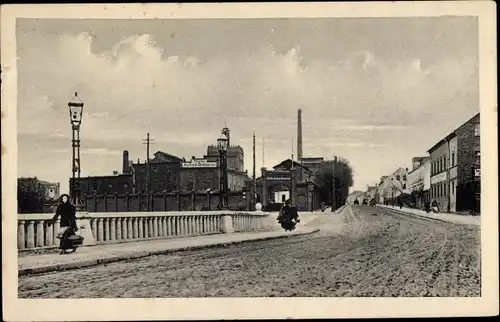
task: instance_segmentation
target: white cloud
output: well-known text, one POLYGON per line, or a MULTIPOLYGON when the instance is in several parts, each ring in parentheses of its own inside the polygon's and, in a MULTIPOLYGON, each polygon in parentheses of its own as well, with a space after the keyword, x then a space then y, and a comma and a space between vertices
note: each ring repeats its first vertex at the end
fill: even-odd
MULTIPOLYGON (((390 140, 396 131, 403 132, 415 126, 425 127, 445 119, 451 111, 463 115, 479 107, 469 105, 476 101, 477 87, 474 82, 477 69, 476 62, 450 60, 422 69, 420 60, 402 61, 394 66, 380 60, 367 50, 347 57, 341 62, 322 60, 304 62, 299 46, 280 53, 270 46, 248 53, 236 55, 229 59, 169 55, 168 48, 159 48, 151 35, 139 35, 125 39, 114 45, 109 52, 96 53, 92 52, 92 37, 86 34, 31 39, 32 46, 25 48, 18 62, 19 80, 19 132, 31 134, 42 133, 55 136, 71 136, 66 104, 76 90, 86 105, 82 128, 82 140, 104 141, 110 138, 139 146, 147 131, 164 145, 157 148, 167 151, 172 143, 180 143, 192 146, 193 154, 203 154, 205 145, 216 140, 226 119, 233 128, 233 136, 245 143, 247 167, 251 159, 251 134, 256 130, 260 142, 264 136, 269 144, 276 142, 275 157, 289 155, 291 137, 296 135, 296 109, 303 109, 305 143, 309 144, 308 149, 315 152, 312 143, 328 155, 336 144, 345 148, 385 147, 398 142, 390 140), (374 143, 374 131, 387 136, 384 142, 374 143), (359 132, 355 142, 344 138, 354 135, 359 132), (338 140, 343 135, 344 141, 338 140)), ((84 153, 107 154, 111 152, 93 146, 84 153)))

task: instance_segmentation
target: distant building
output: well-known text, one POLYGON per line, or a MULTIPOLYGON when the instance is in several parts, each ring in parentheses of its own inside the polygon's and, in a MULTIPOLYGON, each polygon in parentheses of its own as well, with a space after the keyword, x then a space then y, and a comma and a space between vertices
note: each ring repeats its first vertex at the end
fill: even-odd
MULTIPOLYGON (((150 172, 150 190, 147 185, 148 164, 139 160, 135 163, 130 161, 128 151, 123 151, 122 174, 115 171, 113 175, 80 178, 79 183, 83 195, 104 194, 146 193, 148 189, 151 193, 158 193, 182 191, 203 191, 212 190, 217 192, 220 188, 220 181, 219 154, 215 155, 214 146, 209 146, 207 156, 200 158, 193 157, 189 160, 161 151, 157 151, 149 162, 150 172)), ((231 153, 228 157, 228 190, 233 191, 241 191, 250 179, 246 171, 241 171, 243 167, 243 149, 237 146, 230 149, 231 153)))
POLYGON ((426 202, 430 202, 430 179, 431 157, 414 157, 412 160, 413 166, 412 170, 408 174, 408 188, 410 189, 413 202, 415 203, 415 207, 419 208, 423 208, 426 202))
POLYGON ((261 168, 261 177, 256 179, 257 200, 262 203, 264 209, 274 210, 278 210, 282 203, 288 199, 293 199, 299 211, 311 211, 319 208, 320 202, 319 186, 314 181, 314 173, 309 169, 303 165, 289 158, 274 166, 272 170, 265 167, 261 168), (290 195, 295 190, 295 196, 290 195), (302 171, 302 178, 298 175, 302 171), (295 175, 295 181, 291 180, 295 175), (271 207, 277 207, 276 209, 271 207))
POLYGON ((347 203, 352 205, 357 200, 361 205, 362 200, 359 200, 364 196, 365 192, 361 191, 354 191, 348 195, 347 199, 347 203))
POLYGON ((381 177, 381 179, 377 189, 377 194, 379 199, 378 202, 385 205, 391 204, 395 205, 398 198, 405 198, 411 194, 410 190, 408 188, 408 168, 399 167, 390 175, 381 177))
POLYGON ((39 181, 40 185, 42 186, 45 191, 45 198, 49 200, 54 200, 59 198, 60 196, 60 183, 53 183, 45 181, 39 181))

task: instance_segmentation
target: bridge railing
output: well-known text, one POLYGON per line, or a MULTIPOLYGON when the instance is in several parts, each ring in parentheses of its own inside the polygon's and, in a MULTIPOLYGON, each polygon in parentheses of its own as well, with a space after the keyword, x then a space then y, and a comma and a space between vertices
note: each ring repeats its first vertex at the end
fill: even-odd
MULTIPOLYGON (((80 229, 87 232, 81 235, 87 240, 87 244, 106 244, 175 237, 183 237, 234 232, 250 232, 268 228, 268 222, 269 214, 262 212, 248 212, 214 211, 198 212, 135 212, 113 213, 77 213, 77 223, 80 229)), ((56 237, 60 227, 59 219, 49 227, 53 214, 18 214, 18 250, 25 250, 58 246, 60 240, 56 237)))

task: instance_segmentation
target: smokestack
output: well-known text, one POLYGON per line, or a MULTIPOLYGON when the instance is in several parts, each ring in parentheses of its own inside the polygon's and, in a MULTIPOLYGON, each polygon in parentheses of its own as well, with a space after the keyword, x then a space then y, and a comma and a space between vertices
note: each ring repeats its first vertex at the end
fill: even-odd
POLYGON ((302 153, 302 112, 300 108, 298 111, 298 115, 297 134, 297 161, 300 162, 303 156, 302 153))
POLYGON ((130 164, 129 163, 129 152, 126 150, 124 150, 123 153, 123 166, 122 173, 125 174, 129 173, 130 164))

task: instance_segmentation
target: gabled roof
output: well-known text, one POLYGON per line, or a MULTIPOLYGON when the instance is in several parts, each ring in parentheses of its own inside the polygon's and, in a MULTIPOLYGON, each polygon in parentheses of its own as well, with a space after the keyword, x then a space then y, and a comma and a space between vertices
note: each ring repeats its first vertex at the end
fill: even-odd
POLYGON ((290 169, 292 165, 296 167, 300 167, 309 172, 312 173, 312 171, 307 167, 297 162, 290 159, 287 159, 274 166, 273 165, 273 169, 280 168, 278 167, 283 167, 287 169, 290 169))
POLYGON ((160 151, 156 151, 158 152, 154 153, 155 157, 157 156, 162 159, 166 161, 169 161, 164 159, 169 159, 179 161, 184 161, 184 158, 182 158, 160 151))

